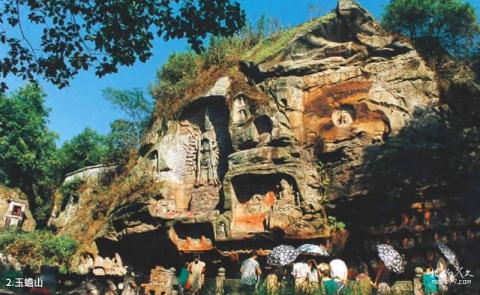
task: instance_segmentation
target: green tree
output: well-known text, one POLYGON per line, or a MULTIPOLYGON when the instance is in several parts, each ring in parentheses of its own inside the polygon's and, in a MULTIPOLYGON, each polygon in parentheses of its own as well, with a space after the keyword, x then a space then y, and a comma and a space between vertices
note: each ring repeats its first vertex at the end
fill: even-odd
POLYGON ((110 162, 118 164, 123 164, 127 162, 132 151, 138 149, 140 144, 137 126, 133 122, 126 120, 119 119, 112 122, 110 126, 111 130, 106 139, 109 151, 109 156, 110 162))
POLYGON ((452 54, 462 56, 469 55, 471 49, 475 49, 473 45, 477 42, 480 30, 476 13, 474 7, 470 4, 463 0, 393 0, 387 5, 382 22, 383 26, 388 30, 404 34, 410 38, 415 42, 424 41, 430 42, 432 41, 440 43, 446 50, 452 54))
POLYGON ((106 137, 87 127, 82 132, 63 144, 58 153, 60 161, 60 168, 59 170, 62 175, 79 169, 88 166, 104 163, 108 157, 109 149, 106 141, 106 137))
POLYGON ((30 84, 14 92, 8 96, 4 95, 0 96, 0 183, 10 187, 18 187, 28 196, 30 205, 37 222, 41 224, 46 220, 48 210, 50 206, 50 197, 58 182, 56 151, 55 140, 57 136, 47 128, 47 122, 49 111, 44 105, 45 95, 41 88, 34 84, 30 84))
MULTIPOLYGON (((10 74, 30 81, 38 75, 61 87, 68 85, 68 81, 80 71, 93 68, 98 76, 116 72, 120 65, 130 66, 138 60, 144 62, 152 56, 153 43, 155 35, 166 40, 185 38, 195 50, 201 50, 203 41, 209 35, 231 35, 243 26, 246 15, 237 2, 228 0, 186 0, 166 1, 154 0, 136 1, 126 0, 106 1, 100 0, 66 1, 6 0, 0 5, 0 44, 4 45, 9 54, 0 61, 0 71, 4 77, 10 74), (27 30, 36 33, 36 38, 26 35, 27 30)), ((6 87, 3 81, 0 86, 6 87)))
MULTIPOLYGON (((144 93, 142 90, 135 88, 128 90, 123 90, 108 88, 103 90, 103 94, 104 98, 113 104, 117 108, 121 109, 128 116, 129 120, 133 125, 139 143, 144 130, 150 119, 153 106, 152 101, 145 98, 144 93)), ((120 126, 111 126, 115 128, 120 126)), ((127 121, 123 120, 124 121, 121 125, 127 121)))
POLYGON ((127 115, 128 119, 120 119, 110 123, 111 130, 107 137, 107 142, 109 150, 110 161, 121 165, 127 161, 132 150, 137 150, 140 146, 141 140, 144 132, 150 120, 153 107, 152 101, 145 98, 143 90, 138 89, 122 90, 116 89, 108 88, 102 91, 105 99, 112 103, 115 107, 120 109, 127 115))

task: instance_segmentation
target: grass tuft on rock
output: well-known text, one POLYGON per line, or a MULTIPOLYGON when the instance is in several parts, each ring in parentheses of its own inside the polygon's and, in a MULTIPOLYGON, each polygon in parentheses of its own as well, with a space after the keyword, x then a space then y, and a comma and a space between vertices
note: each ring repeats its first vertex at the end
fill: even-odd
POLYGON ((298 26, 283 30, 273 35, 268 38, 263 39, 260 43, 250 50, 244 57, 245 60, 251 61, 257 63, 263 63, 269 61, 281 53, 292 40, 298 35, 304 34, 318 25, 322 23, 326 23, 336 18, 336 12, 331 12, 331 13, 302 24, 298 26))
POLYGON ((297 36, 305 33, 322 23, 326 23, 336 18, 336 13, 332 12, 322 17, 317 18, 295 27, 276 31, 269 36, 264 35, 262 28, 265 24, 258 28, 254 29, 247 27, 238 34, 231 37, 215 37, 211 39, 208 47, 203 53, 197 54, 191 51, 180 53, 175 53, 169 57, 167 61, 157 72, 157 80, 149 86, 151 94, 157 100, 154 118, 172 118, 182 106, 186 105, 213 85, 217 79, 223 76, 233 76, 232 71, 239 71, 238 65, 241 60, 259 63, 266 62, 278 56, 287 45, 297 36))

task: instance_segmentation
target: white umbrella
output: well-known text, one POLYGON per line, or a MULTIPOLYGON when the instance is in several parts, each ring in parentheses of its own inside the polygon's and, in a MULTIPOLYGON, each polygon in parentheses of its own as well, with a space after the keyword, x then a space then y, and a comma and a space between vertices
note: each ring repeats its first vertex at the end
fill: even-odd
POLYGON ((286 245, 282 245, 275 247, 267 257, 267 263, 273 266, 283 266, 295 261, 299 254, 294 247, 286 245))
POLYGON ((330 256, 327 250, 323 245, 305 244, 297 248, 297 252, 298 252, 301 254, 311 255, 320 256, 330 256))
POLYGON ((381 244, 377 245, 377 246, 379 258, 384 262, 386 267, 390 270, 398 274, 403 273, 406 262, 401 254, 390 245, 386 244, 381 244))
POLYGON ((456 255, 451 249, 444 244, 442 243, 438 243, 437 246, 438 247, 440 251, 453 266, 458 272, 460 269, 460 264, 456 255))

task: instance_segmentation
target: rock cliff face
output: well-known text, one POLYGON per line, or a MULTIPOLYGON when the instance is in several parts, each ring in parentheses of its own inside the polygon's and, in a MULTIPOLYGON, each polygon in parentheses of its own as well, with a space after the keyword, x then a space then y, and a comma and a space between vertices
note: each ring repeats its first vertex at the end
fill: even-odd
MULTIPOLYGON (((311 239, 327 237, 331 234, 324 207, 325 203, 368 195, 391 193, 383 191, 375 176, 384 172, 370 170, 380 159, 369 156, 368 151, 384 148, 386 142, 393 141, 406 128, 416 124, 418 116, 440 128, 439 119, 435 111, 439 103, 439 93, 433 71, 429 69, 408 40, 386 33, 365 10, 352 1, 341 0, 332 17, 293 37, 280 53, 261 62, 243 61, 239 66, 240 72, 220 78, 169 121, 157 118, 144 138, 142 164, 136 168, 146 174, 145 179, 159 185, 154 194, 135 202, 125 202, 109 214, 109 226, 97 236, 102 244, 119 243, 134 236, 152 234, 167 237, 177 250, 186 252, 210 250, 225 243, 280 236, 286 239, 311 239)), ((229 243, 228 249, 242 248, 229 243)))

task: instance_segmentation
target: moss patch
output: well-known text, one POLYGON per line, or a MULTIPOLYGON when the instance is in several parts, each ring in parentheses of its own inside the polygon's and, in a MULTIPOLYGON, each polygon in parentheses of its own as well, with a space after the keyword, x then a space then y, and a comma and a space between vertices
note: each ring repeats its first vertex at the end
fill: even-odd
POLYGON ((308 22, 302 24, 298 26, 287 29, 279 32, 270 37, 263 40, 257 45, 244 55, 244 59, 250 61, 257 63, 262 63, 270 60, 275 57, 282 52, 288 44, 288 43, 294 39, 297 35, 306 33, 313 28, 319 24, 328 22, 336 18, 336 12, 332 12, 324 16, 314 19, 308 22))

